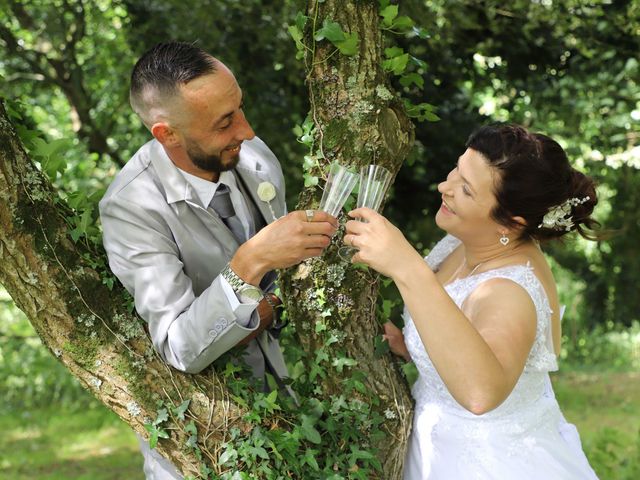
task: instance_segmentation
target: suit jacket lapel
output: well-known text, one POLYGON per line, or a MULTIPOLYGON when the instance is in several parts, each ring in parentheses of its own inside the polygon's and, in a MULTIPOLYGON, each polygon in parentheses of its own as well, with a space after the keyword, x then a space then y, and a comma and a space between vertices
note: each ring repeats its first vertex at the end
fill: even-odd
POLYGON ((249 194, 260 211, 267 224, 271 223, 280 217, 284 215, 285 205, 284 192, 276 191, 276 197, 270 203, 273 210, 272 214, 268 203, 261 200, 258 195, 258 187, 260 183, 267 182, 274 183, 266 172, 257 170, 241 164, 236 167, 236 171, 244 183, 249 194), (273 214, 275 214, 275 219, 273 214))

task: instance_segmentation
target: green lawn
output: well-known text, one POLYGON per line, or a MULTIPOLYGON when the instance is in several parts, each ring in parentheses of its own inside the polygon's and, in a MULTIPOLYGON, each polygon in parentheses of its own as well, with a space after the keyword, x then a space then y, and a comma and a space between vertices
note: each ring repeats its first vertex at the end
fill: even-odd
MULTIPOLYGON (((75 411, 51 409, 0 416, 0 478, 15 480, 143 480, 142 461, 135 437, 126 424, 93 400, 90 407, 75 411)), ((571 372, 554 375, 554 387, 560 404, 568 420, 578 426, 586 452, 592 465, 602 480, 630 480, 640 478, 640 373, 584 373, 571 372)))
POLYGON ((78 411, 68 411, 51 409, 0 416, 0 427, 3 433, 0 437, 0 478, 15 480, 143 480, 142 457, 138 450, 136 438, 128 426, 115 415, 95 402, 88 408, 78 411))
POLYGON ((553 382, 557 398, 567 420, 576 425, 580 433, 583 447, 592 466, 601 480, 640 480, 640 372, 626 373, 590 373, 568 372, 553 376, 553 382))

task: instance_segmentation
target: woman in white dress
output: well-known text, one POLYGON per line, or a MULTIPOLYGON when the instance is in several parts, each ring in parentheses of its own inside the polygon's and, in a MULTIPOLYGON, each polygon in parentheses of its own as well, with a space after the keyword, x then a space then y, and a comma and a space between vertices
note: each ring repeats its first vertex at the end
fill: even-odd
POLYGON ((424 261, 398 229, 376 212, 362 207, 349 214, 366 222, 348 221, 344 242, 359 249, 352 261, 366 264, 394 280, 405 302, 403 333, 391 324, 385 325, 385 336, 393 352, 415 362, 420 375, 412 390, 416 402, 413 427, 405 463, 404 479, 457 480, 479 479, 512 480, 581 480, 597 478, 583 453, 577 431, 564 421, 549 382, 548 372, 557 369, 556 353, 560 350, 560 311, 555 283, 548 264, 538 246, 538 241, 558 238, 572 231, 594 240, 592 212, 597 200, 593 181, 571 167, 563 149, 548 136, 530 133, 520 126, 500 124, 480 128, 469 137, 466 150, 438 189, 442 196, 442 205, 436 215, 436 224, 447 233, 424 261))

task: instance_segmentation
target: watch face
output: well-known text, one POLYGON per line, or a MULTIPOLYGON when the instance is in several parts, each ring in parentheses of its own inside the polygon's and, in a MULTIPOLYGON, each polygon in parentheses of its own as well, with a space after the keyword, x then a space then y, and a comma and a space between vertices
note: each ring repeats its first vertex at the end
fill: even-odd
POLYGON ((245 286, 238 291, 238 295, 240 295, 245 298, 252 301, 259 302, 263 297, 262 291, 258 288, 253 286, 245 286))

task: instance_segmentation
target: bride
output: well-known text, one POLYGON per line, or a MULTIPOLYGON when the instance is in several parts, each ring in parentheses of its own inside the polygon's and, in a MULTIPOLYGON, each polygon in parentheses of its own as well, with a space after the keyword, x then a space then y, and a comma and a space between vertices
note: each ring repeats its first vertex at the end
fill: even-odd
POLYGON ((558 238, 573 230, 591 240, 596 223, 590 216, 597 201, 593 181, 571 167, 564 151, 553 139, 541 134, 532 134, 520 126, 501 124, 481 127, 469 137, 466 150, 438 190, 442 195, 442 204, 436 215, 436 224, 448 234, 437 244, 424 261, 396 227, 371 209, 359 208, 349 214, 366 222, 348 221, 344 243, 359 249, 351 261, 366 264, 394 280, 405 302, 403 333, 388 322, 384 332, 393 352, 415 362, 420 375, 412 390, 416 402, 414 422, 404 469, 404 480, 531 479, 583 480, 597 478, 582 451, 577 431, 563 419, 549 382, 548 372, 556 370, 561 335, 558 296, 552 274, 537 241, 558 238))

